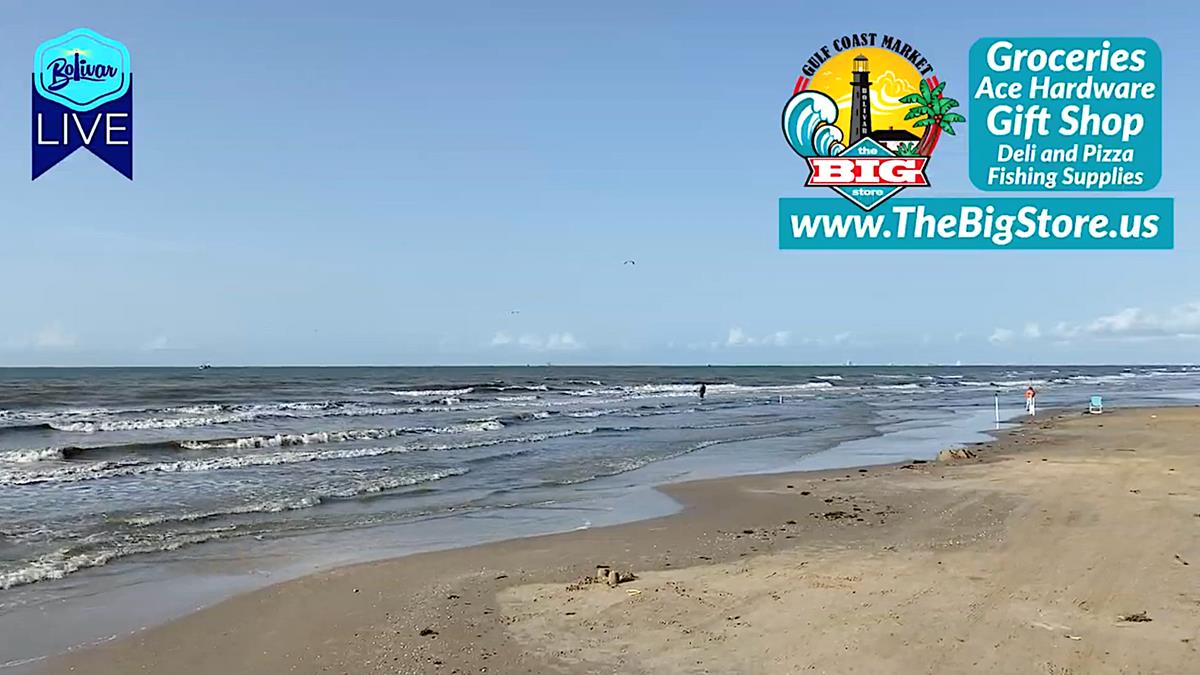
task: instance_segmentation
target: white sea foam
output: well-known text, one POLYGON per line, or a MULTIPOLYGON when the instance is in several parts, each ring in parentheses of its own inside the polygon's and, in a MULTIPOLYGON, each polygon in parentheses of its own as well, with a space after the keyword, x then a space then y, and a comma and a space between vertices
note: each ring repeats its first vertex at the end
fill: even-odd
POLYGON ((220 404, 211 403, 209 404, 199 404, 166 408, 160 412, 184 414, 205 414, 209 413, 220 412, 224 407, 220 404))
MULTIPOLYGON (((830 389, 835 386, 830 382, 820 381, 781 385, 743 385, 728 383, 720 383, 706 384, 706 393, 710 395, 785 395, 810 391, 830 389)), ((627 399, 662 398, 694 397, 698 395, 699 384, 643 384, 624 389, 627 399)))
POLYGON ((397 428, 393 429, 371 429, 306 433, 298 434, 278 434, 271 436, 253 436, 227 439, 183 441, 178 444, 183 448, 193 450, 242 449, 298 446, 296 445, 322 444, 352 441, 379 440, 419 432, 420 428, 397 428))
POLYGON ((212 510, 182 513, 159 513, 131 516, 119 521, 137 527, 149 527, 168 523, 191 522, 215 518, 256 513, 277 513, 310 508, 331 499, 346 499, 439 480, 449 477, 464 475, 470 471, 464 466, 440 471, 415 474, 387 475, 353 482, 349 486, 314 490, 308 494, 271 500, 255 501, 212 510))
MULTIPOLYGON (((289 434, 264 435, 206 440, 190 440, 177 442, 180 448, 194 450, 249 449, 378 440, 416 434, 432 435, 498 431, 505 427, 498 419, 485 419, 437 427, 408 427, 360 429, 289 434)), ((21 464, 48 461, 65 461, 62 447, 45 447, 47 448, 0 450, 0 463, 21 464)), ((90 448, 79 448, 85 451, 90 448)))
POLYGON ((0 463, 4 462, 15 463, 29 463, 47 461, 62 461, 64 458, 61 448, 47 447, 49 448, 27 449, 20 449, 0 451, 0 463))
POLYGON ((48 424, 53 428, 62 431, 84 433, 93 433, 101 431, 126 431, 160 429, 176 429, 218 425, 248 421, 256 417, 251 413, 232 413, 220 415, 203 417, 155 418, 137 419, 110 419, 94 421, 77 421, 71 422, 53 421, 48 424))
POLYGON ((474 387, 464 387, 466 388, 450 389, 412 390, 396 390, 387 392, 395 396, 421 398, 448 397, 465 395, 474 392, 474 387))
POLYGON ((122 411, 105 408, 70 408, 57 410, 0 410, 0 421, 24 423, 37 422, 44 422, 65 417, 76 417, 115 414, 122 411))
POLYGON ((786 385, 752 385, 722 384, 708 385, 707 389, 711 393, 766 393, 789 392, 799 392, 813 390, 823 390, 835 387, 829 382, 823 381, 821 382, 809 382, 786 385))
POLYGON ((147 527, 172 522, 189 522, 224 516, 258 513, 276 513, 307 508, 321 504, 321 499, 316 496, 305 496, 301 497, 243 504, 227 508, 208 511, 179 514, 164 513, 144 516, 132 516, 118 521, 137 527, 147 527))
POLYGON ((410 427, 380 428, 288 434, 264 435, 225 439, 186 441, 180 442, 181 447, 192 450, 243 449, 305 445, 378 440, 414 434, 446 434, 480 432, 501 430, 505 427, 499 420, 489 419, 439 427, 410 427))
POLYGON ((69 548, 62 548, 22 563, 15 569, 0 572, 0 590, 40 581, 59 579, 79 570, 104 565, 116 558, 138 554, 172 551, 186 545, 206 542, 226 536, 227 531, 212 531, 198 534, 183 535, 167 540, 154 540, 84 552, 76 552, 69 548))
MULTIPOLYGON (((697 384, 644 384, 631 387, 627 389, 635 394, 664 395, 677 394, 696 395, 699 385, 697 384)), ((714 384, 708 387, 715 393, 721 386, 727 388, 732 385, 727 385, 714 384)))
POLYGON ((1040 379, 1021 379, 1019 380, 1000 380, 988 382, 968 380, 960 380, 961 384, 965 386, 982 387, 1021 388, 1031 385, 1044 385, 1047 381, 1040 379))
POLYGON ((48 482, 69 482, 150 474, 202 472, 251 467, 358 458, 413 451, 410 446, 386 446, 337 450, 309 451, 294 451, 277 453, 222 456, 212 458, 143 463, 108 461, 65 466, 28 472, 0 472, 0 485, 24 485, 48 482))
POLYGON ((418 412, 442 412, 447 408, 375 406, 361 403, 349 404, 332 401, 305 401, 225 407, 202 406, 187 408, 198 413, 205 412, 214 413, 164 417, 163 413, 183 413, 185 408, 177 408, 152 411, 159 415, 148 417, 110 417, 94 416, 82 420, 73 416, 37 416, 36 421, 47 424, 58 431, 85 433, 124 431, 178 429, 225 425, 274 418, 362 417, 403 415, 418 412))
POLYGON ((626 409, 614 408, 607 408, 605 409, 596 409, 572 412, 565 413, 568 417, 579 418, 591 418, 615 414, 620 414, 626 412, 630 412, 626 409))
POLYGON ((14 486, 44 483, 62 483, 143 475, 202 472, 252 467, 364 458, 390 454, 424 451, 443 451, 471 449, 509 443, 530 443, 566 436, 595 433, 596 428, 589 428, 451 444, 427 444, 320 450, 297 450, 273 453, 244 454, 161 462, 108 461, 24 470, 0 470, 0 486, 14 486))
MULTIPOLYGON (((31 560, 22 561, 13 569, 0 571, 0 590, 41 581, 59 579, 79 570, 104 565, 115 559, 133 555, 173 551, 185 546, 238 535, 236 525, 224 525, 197 532, 148 532, 142 535, 116 535, 84 541, 97 548, 87 551, 64 547, 31 560)), ((125 524, 138 528, 193 522, 226 516, 254 513, 275 513, 312 507, 331 499, 346 499, 439 480, 468 473, 468 468, 454 468, 436 472, 378 477, 354 482, 347 486, 318 490, 306 495, 272 501, 252 502, 215 510, 178 514, 151 514, 123 519, 125 524)))
POLYGON ((566 390, 564 393, 571 396, 580 397, 615 396, 621 396, 629 392, 629 388, 613 387, 606 387, 602 388, 588 388, 576 390, 566 390))

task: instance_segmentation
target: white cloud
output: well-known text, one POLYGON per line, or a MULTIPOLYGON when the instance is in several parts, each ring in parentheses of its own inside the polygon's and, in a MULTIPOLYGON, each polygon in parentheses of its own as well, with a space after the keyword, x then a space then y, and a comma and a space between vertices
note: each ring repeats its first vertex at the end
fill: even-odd
POLYGON ((1012 330, 1004 328, 996 328, 988 339, 992 344, 1001 344, 1009 342, 1012 340, 1015 334, 1012 330))
POLYGON ((741 327, 732 327, 724 343, 724 347, 737 347, 760 346, 782 347, 787 346, 791 343, 791 333, 787 331, 777 331, 758 337, 748 335, 741 327))
POLYGON ((169 349, 169 342, 167 336, 163 335, 159 335, 146 342, 141 348, 145 351, 163 351, 169 349))
POLYGON ((1168 308, 1164 311, 1157 312, 1135 307, 1127 308, 1112 314, 1096 318, 1082 327, 1082 332, 1088 335, 1104 338, 1193 338, 1200 337, 1200 302, 1190 302, 1168 308))
POLYGON ((495 347, 506 347, 517 346, 530 351, 573 351, 582 349, 586 346, 570 332, 553 332, 544 336, 533 333, 528 333, 515 337, 503 330, 495 334, 489 344, 495 347))
POLYGON ((65 332, 59 324, 55 323, 45 327, 36 333, 32 341, 33 346, 38 349, 67 349, 75 346, 77 342, 76 337, 65 332))
POLYGON ((0 348, 16 351, 39 350, 68 350, 77 346, 78 342, 77 337, 64 329, 60 323, 56 322, 46 325, 35 332, 17 336, 10 336, 0 343, 0 348))
POLYGON ((552 351, 569 350, 577 350, 582 348, 583 344, 578 341, 571 332, 564 332, 562 333, 551 333, 547 338, 545 344, 545 348, 552 351))
POLYGON ((1200 339, 1200 302, 1187 302, 1158 311, 1135 307, 1125 308, 1110 314, 1100 316, 1088 321, 1074 323, 1063 321, 1056 322, 1048 331, 1042 332, 1036 323, 1027 323, 1023 336, 1030 339, 1045 337, 1053 338, 1057 344, 1066 344, 1071 341, 1086 338, 1116 340, 1185 339, 1200 339))
POLYGON ((1060 341, 1068 341, 1078 336, 1079 332, 1078 326, 1074 326, 1065 322, 1059 321, 1050 330, 1050 335, 1060 341))

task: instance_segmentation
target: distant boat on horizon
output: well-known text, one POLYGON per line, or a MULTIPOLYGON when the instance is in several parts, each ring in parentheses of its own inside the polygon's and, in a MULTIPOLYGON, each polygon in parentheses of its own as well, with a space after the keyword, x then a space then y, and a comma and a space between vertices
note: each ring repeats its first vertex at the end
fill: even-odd
POLYGON ((211 369, 212 365, 208 363, 202 363, 198 368, 198 370, 202 370, 200 371, 211 369))

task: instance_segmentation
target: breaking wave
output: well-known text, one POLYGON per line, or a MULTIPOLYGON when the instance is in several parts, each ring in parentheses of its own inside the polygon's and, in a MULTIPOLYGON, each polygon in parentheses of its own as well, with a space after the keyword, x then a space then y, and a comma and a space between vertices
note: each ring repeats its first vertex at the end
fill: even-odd
POLYGON ((281 403, 234 405, 209 405, 137 411, 98 411, 85 417, 72 412, 49 413, 28 411, 10 414, 7 419, 10 423, 3 430, 46 428, 67 432, 86 433, 125 431, 182 429, 226 425, 275 418, 310 419, 328 417, 356 417, 393 416, 424 412, 442 412, 448 409, 444 406, 380 406, 357 402, 335 401, 302 401, 281 403), (138 413, 149 416, 130 417, 138 413))
POLYGON ((387 392, 394 396, 420 398, 442 398, 466 395, 474 391, 474 387, 463 387, 465 388, 451 389, 408 390, 398 390, 387 392))
POLYGON ((446 470, 419 474, 387 476, 357 481, 346 487, 318 489, 303 495, 240 504, 224 508, 186 513, 158 513, 125 517, 117 521, 136 527, 148 527, 171 523, 200 521, 229 516, 259 513, 278 513, 309 508, 332 500, 347 499, 379 493, 466 474, 470 470, 464 466, 446 470))
POLYGON ((388 476, 356 482, 347 487, 318 490, 306 495, 278 500, 240 504, 223 509, 181 514, 156 514, 129 517, 121 522, 136 529, 134 533, 122 532, 99 538, 87 538, 29 560, 21 561, 12 569, 0 572, 0 590, 41 581, 60 579, 80 570, 104 565, 116 559, 134 555, 173 551, 186 546, 244 534, 233 524, 192 532, 160 531, 135 532, 140 529, 164 525, 196 522, 234 515, 257 513, 275 513, 312 507, 329 500, 352 498, 430 482, 467 473, 468 468, 455 468, 444 471, 396 476, 388 476))
POLYGON ((29 449, 20 449, 0 451, 0 463, 6 462, 11 463, 30 463, 48 461, 60 461, 65 459, 62 449, 58 448, 48 447, 49 448, 29 449))
POLYGON ((440 427, 412 427, 380 428, 288 434, 264 435, 210 440, 182 441, 178 443, 181 448, 192 450, 245 449, 306 445, 379 440, 415 434, 447 434, 496 431, 503 429, 505 425, 498 420, 482 420, 478 421, 440 427))
POLYGON ((415 452, 465 450, 512 443, 533 443, 555 438, 594 433, 599 429, 591 428, 534 434, 455 444, 423 444, 323 450, 297 450, 274 453, 228 455, 209 458, 153 462, 127 461, 103 461, 84 464, 55 465, 31 470, 0 470, 0 486, 17 486, 44 483, 64 483, 144 475, 216 471, 251 467, 364 458, 393 454, 415 452))
POLYGON ((78 550, 68 546, 21 563, 14 569, 0 572, 0 591, 17 586, 49 580, 59 579, 83 569, 101 566, 115 559, 131 555, 172 551, 187 545, 202 543, 220 538, 226 534, 220 531, 183 535, 168 539, 162 538, 94 550, 78 550))

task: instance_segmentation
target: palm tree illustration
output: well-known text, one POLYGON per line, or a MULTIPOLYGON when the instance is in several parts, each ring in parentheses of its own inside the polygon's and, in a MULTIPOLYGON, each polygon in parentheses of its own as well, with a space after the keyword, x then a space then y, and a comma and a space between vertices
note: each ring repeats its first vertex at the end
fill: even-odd
POLYGON ((901 103, 914 104, 903 119, 908 120, 925 116, 913 124, 914 128, 924 126, 924 131, 916 150, 915 155, 929 156, 943 131, 955 136, 952 124, 966 121, 965 116, 949 111, 958 106, 959 102, 952 98, 946 98, 941 95, 946 83, 942 82, 931 88, 925 79, 920 81, 920 93, 908 94, 900 99, 901 103))

